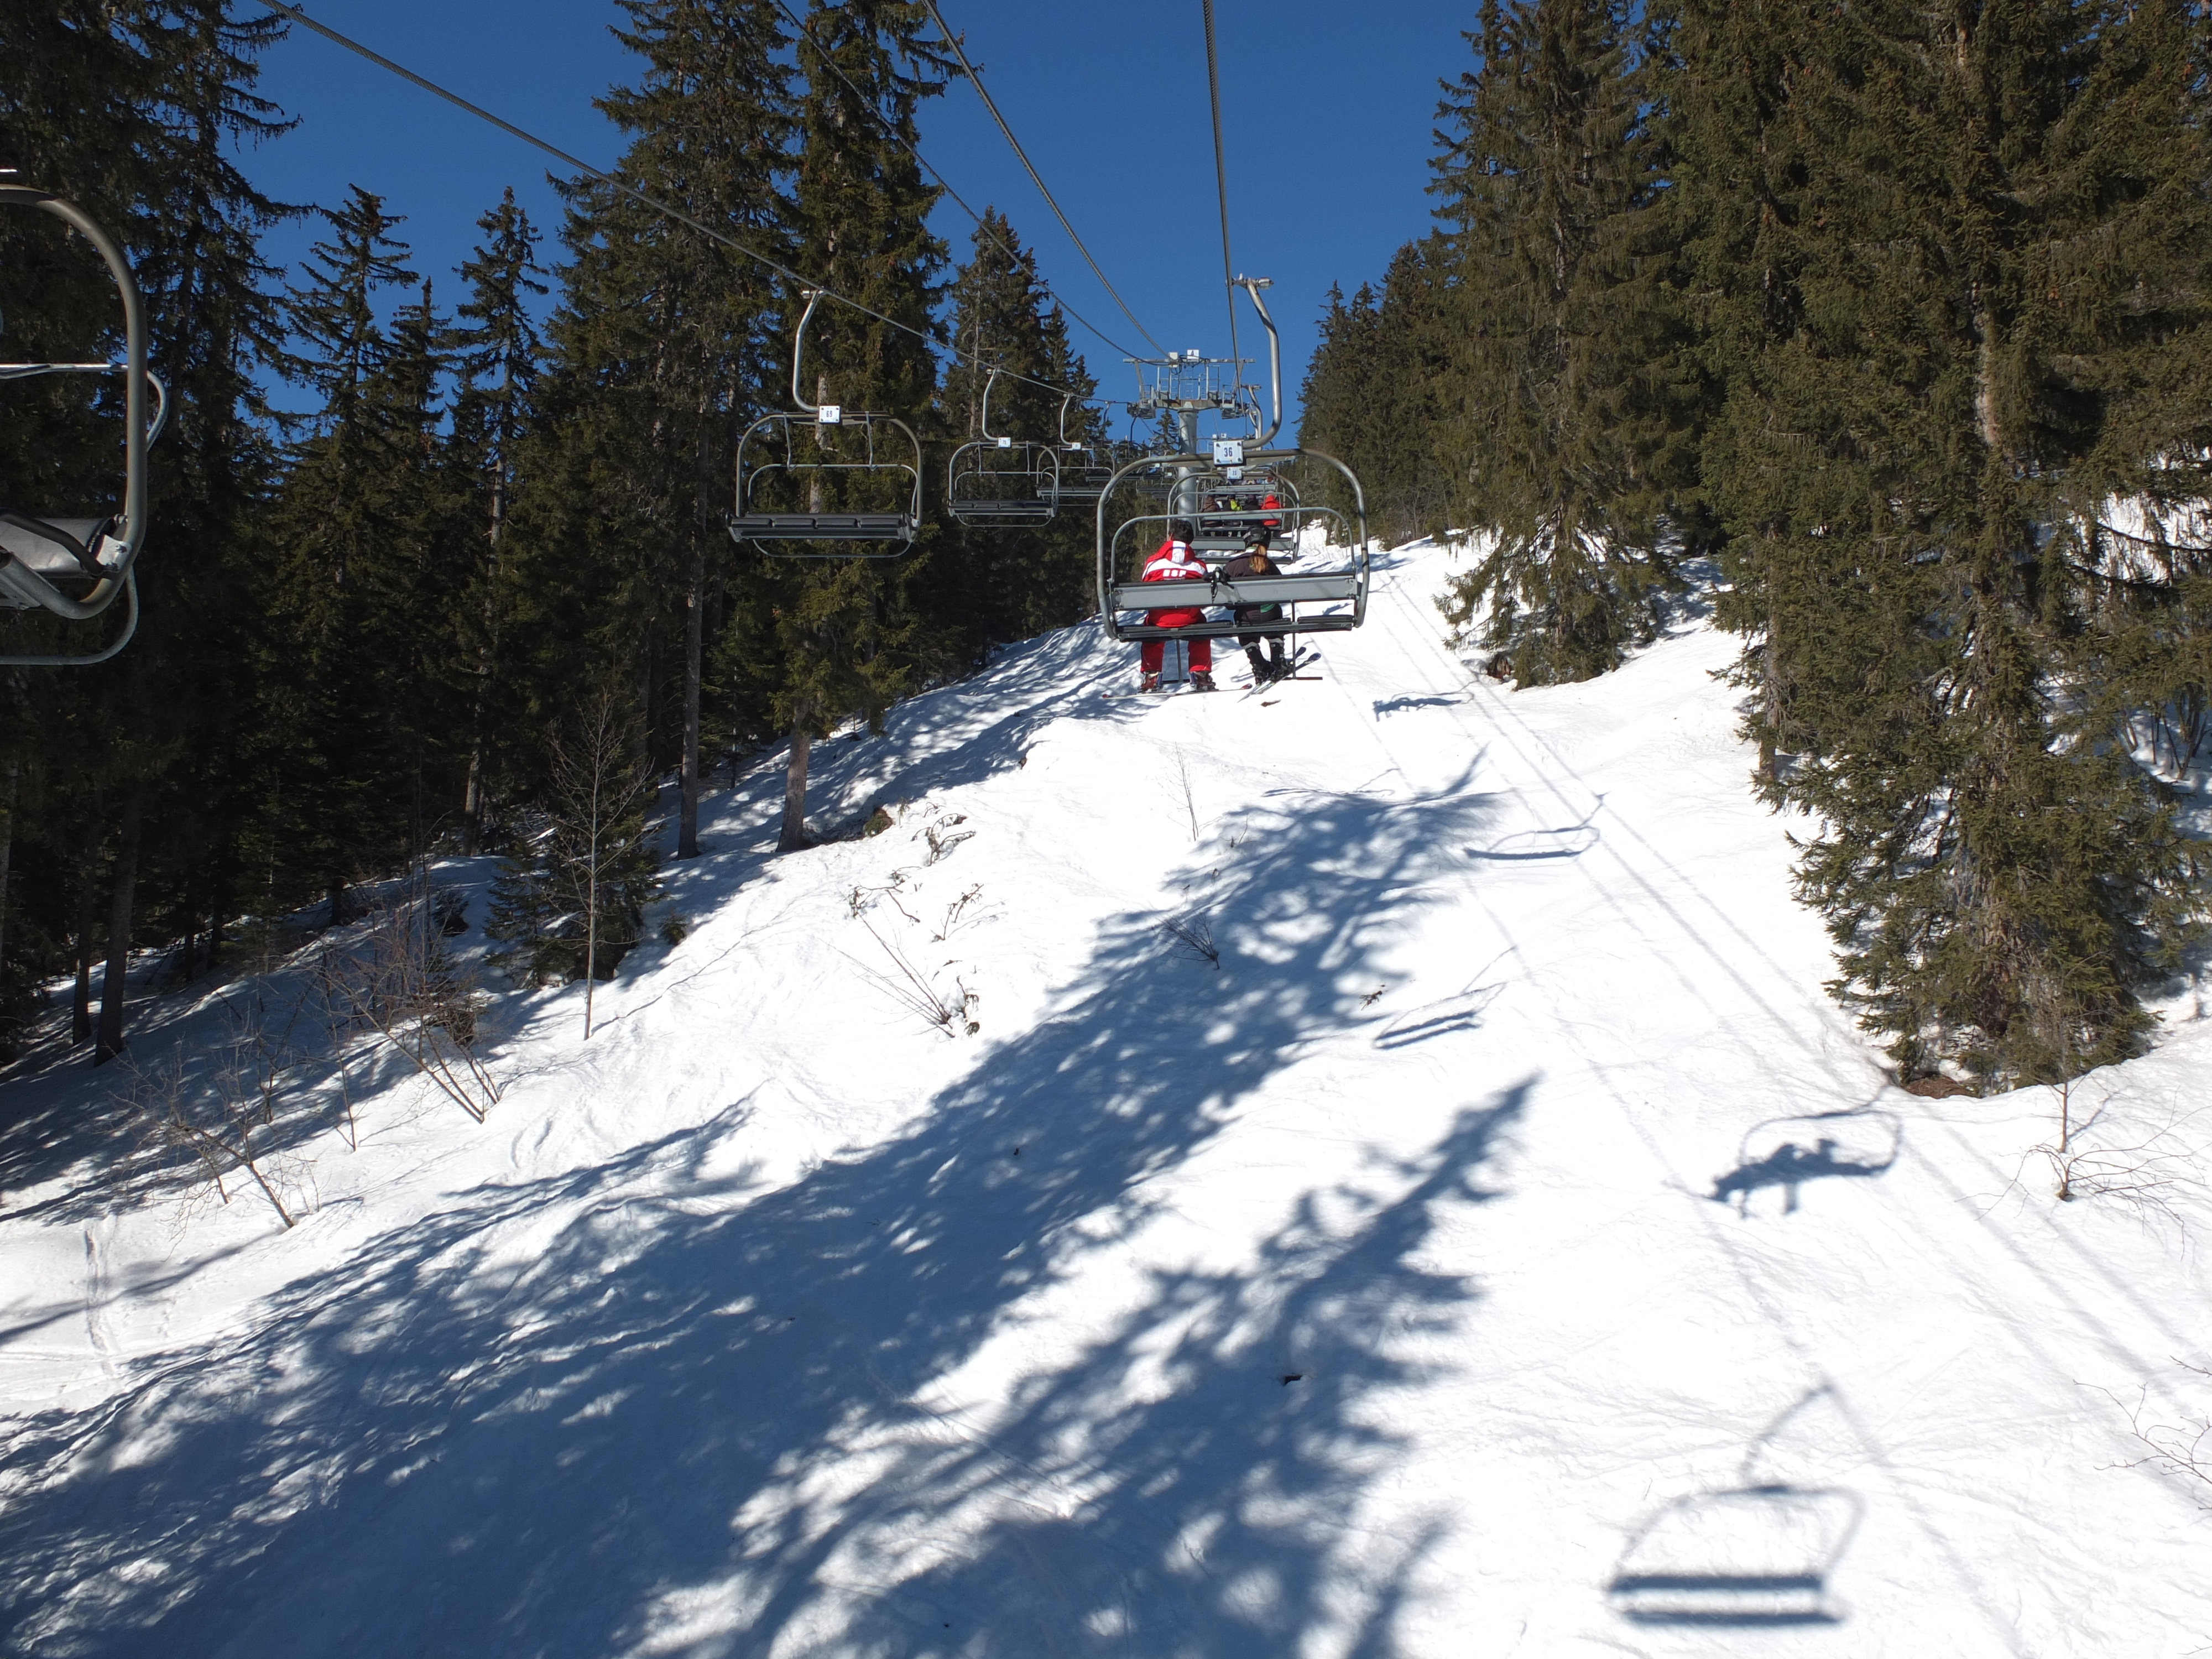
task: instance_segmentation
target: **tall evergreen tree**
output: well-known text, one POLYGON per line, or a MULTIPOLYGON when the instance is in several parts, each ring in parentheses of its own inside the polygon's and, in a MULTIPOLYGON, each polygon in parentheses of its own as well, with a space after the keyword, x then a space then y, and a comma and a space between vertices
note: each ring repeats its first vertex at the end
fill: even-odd
POLYGON ((1653 472, 1668 418, 1641 371, 1654 360, 1652 272, 1637 261, 1632 234, 1658 184, 1639 73, 1647 31, 1641 8, 1621 0, 1486 0, 1470 40, 1480 59, 1442 110, 1456 131, 1437 164, 1443 216, 1451 224, 1462 346, 1455 399, 1442 438, 1447 471, 1464 483, 1470 519, 1496 538, 1479 567, 1459 582, 1449 615, 1462 625, 1480 618, 1484 642, 1504 649, 1522 684, 1583 678, 1616 667, 1626 646, 1654 632, 1671 576, 1666 537, 1667 481, 1653 472))
POLYGON ((1838 11, 1686 6, 1676 88, 1682 175, 1702 198, 1698 253, 1730 381, 1727 405, 1708 443, 1708 483, 1728 520, 1755 727, 1778 751, 1765 787, 1818 817, 1799 876, 1841 946, 1844 989, 1911 1074, 1948 1061, 1999 1085, 2055 1079, 2134 1051, 2151 1022, 2139 993, 2176 961, 2200 908, 2196 857, 2126 718, 2170 692, 2135 648, 2144 627, 2187 635, 2202 615, 2203 554, 2131 542, 2106 530, 2115 494, 2203 499, 2206 447, 2203 20, 2188 5, 2042 3, 1867 5, 1838 11))
MULTIPOLYGON (((254 239, 284 211, 248 184, 235 163, 236 145, 282 131, 276 112, 253 93, 256 57, 282 26, 272 18, 234 22, 222 0, 70 1, 0 17, 0 141, 21 179, 77 200, 124 246, 147 307, 153 362, 168 389, 167 431, 152 455, 152 526, 137 571, 144 617, 129 652, 93 670, 18 672, 0 685, 8 712, 0 769, 13 794, 4 908, 29 904, 9 945, 64 955, 72 934, 88 958, 91 908, 70 896, 99 878, 101 819, 136 822, 108 869, 107 963, 97 1055, 121 1048, 123 968, 144 915, 187 936, 223 914, 246 799, 234 763, 252 657, 240 647, 252 597, 240 568, 269 472, 269 450, 246 414, 255 374, 279 328, 254 239)), ((116 506, 114 424, 119 386, 103 394, 109 416, 92 419, 83 383, 18 382, 0 402, 0 495, 33 511, 95 512, 116 506)), ((120 331, 106 274, 42 216, 15 210, 0 216, 0 301, 11 356, 100 355, 120 331)))
MULTIPOLYGON (((556 453, 544 460, 544 483, 559 496, 533 529, 532 583, 550 586, 533 605, 558 604, 583 580, 597 595, 578 608, 604 617, 587 657, 550 665, 538 701, 557 708, 603 664, 624 663, 638 673, 657 753, 675 757, 683 781, 678 854, 697 853, 702 674, 723 572, 733 451, 738 430, 781 392, 768 371, 781 312, 767 269, 606 185, 590 181, 574 187, 563 238, 573 257, 551 332, 559 363, 547 406, 556 453), (672 712, 659 688, 672 665, 677 689, 672 712)), ((618 170, 624 182, 770 252, 785 246, 787 208, 780 185, 790 166, 791 96, 780 9, 770 0, 623 0, 629 23, 618 37, 645 61, 636 85, 611 91, 599 105, 631 138, 618 170)))
MULTIPOLYGON (((1359 478, 1372 532, 1395 542, 1445 530, 1470 493, 1441 442, 1443 412, 1455 402, 1462 310, 1451 283, 1449 251, 1443 238, 1432 236, 1404 245, 1389 263, 1380 293, 1363 283, 1348 303, 1333 287, 1322 321, 1322 337, 1304 387, 1301 441, 1343 460, 1359 478)), ((1348 495, 1330 472, 1316 480, 1341 511, 1348 495)))
MULTIPOLYGON (((1084 442, 1093 429, 1085 402, 1096 386, 1068 340, 1064 317, 1048 298, 1031 252, 1023 247, 1009 220, 988 206, 973 239, 971 256, 951 284, 951 338, 956 352, 938 394, 937 426, 947 443, 962 445, 983 438, 986 393, 991 433, 1050 447, 1059 443, 1065 403, 1070 441, 1084 442)), ((987 526, 961 533, 957 557, 939 559, 939 577, 929 585, 944 621, 964 640, 969 655, 989 643, 1024 638, 1087 615, 1092 605, 1092 528, 1088 515, 1073 510, 1039 527, 987 526)))
POLYGON ((318 395, 321 407, 306 418, 270 520, 272 574, 263 754, 270 857, 325 894, 332 922, 343 919, 352 881, 422 844, 423 633, 437 605, 422 580, 435 560, 444 496, 432 432, 442 361, 442 329, 426 297, 388 333, 375 315, 379 291, 416 281, 380 198, 356 185, 344 207, 325 212, 333 235, 313 248, 305 284, 292 290, 289 308, 295 348, 283 360, 289 374, 318 395))
MULTIPOLYGON (((929 340, 945 251, 925 222, 939 192, 923 180, 914 151, 919 101, 941 89, 943 65, 926 38, 927 11, 917 0, 852 0, 812 6, 797 46, 805 86, 799 121, 799 155, 793 209, 800 268, 875 315, 832 302, 819 307, 805 346, 811 399, 926 425, 937 381, 929 340)), ((810 744, 850 717, 875 722, 910 680, 913 624, 903 588, 926 554, 890 568, 872 561, 787 565, 774 575, 774 710, 792 743, 781 845, 803 846, 810 744)), ((867 481, 849 474, 820 477, 820 501, 833 510, 867 481)), ((787 297, 793 327, 804 299, 787 297)), ((824 447, 837 441, 833 428, 823 428, 824 447)))
POLYGON ((508 597, 505 543, 526 435, 534 420, 545 350, 530 307, 530 297, 549 292, 534 255, 539 235, 508 188, 500 204, 477 221, 488 240, 459 270, 470 289, 453 339, 461 385, 455 401, 453 436, 459 464, 469 472, 476 501, 481 557, 474 561, 459 619, 469 678, 466 767, 462 807, 462 847, 466 854, 479 850, 493 757, 491 723, 499 708, 497 696, 501 623, 508 597))

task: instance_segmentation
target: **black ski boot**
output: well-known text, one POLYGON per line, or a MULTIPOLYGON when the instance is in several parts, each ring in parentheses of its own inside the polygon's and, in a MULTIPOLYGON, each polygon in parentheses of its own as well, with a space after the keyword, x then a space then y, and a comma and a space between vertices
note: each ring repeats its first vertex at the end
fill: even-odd
POLYGON ((1257 645, 1244 647, 1245 653, 1251 665, 1255 686, 1263 686, 1270 682, 1271 677, 1267 660, 1257 645))
POLYGON ((1270 641, 1272 660, 1267 678, 1270 683, 1289 677, 1292 666, 1285 656, 1284 643, 1279 639, 1270 641))

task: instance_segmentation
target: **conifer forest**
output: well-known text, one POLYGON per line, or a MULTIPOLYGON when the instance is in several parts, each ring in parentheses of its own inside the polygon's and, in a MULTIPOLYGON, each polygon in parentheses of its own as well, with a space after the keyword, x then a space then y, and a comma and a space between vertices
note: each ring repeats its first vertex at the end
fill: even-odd
POLYGON ((2212 0, 0 0, 0 1659, 2208 1659, 2212 1651, 2212 0))
MULTIPOLYGON (((940 190, 916 163, 915 115, 961 74, 919 0, 618 0, 621 74, 600 104, 624 138, 615 186, 578 177, 556 225, 487 200, 473 258, 450 272, 414 260, 403 200, 272 201, 239 170, 240 143, 280 143, 289 115, 257 94, 257 62, 287 24, 239 0, 41 0, 0 19, 0 166, 83 207, 121 243, 138 278, 166 398, 134 641, 97 666, 0 673, 0 1014, 13 1030, 64 981, 88 1060, 128 1046, 122 971, 132 951, 162 951, 172 984, 210 973, 283 916, 346 920, 358 891, 447 848, 507 855, 501 921, 530 975, 604 976, 642 929, 657 861, 641 831, 658 780, 672 780, 674 857, 696 854, 702 794, 788 743, 785 846, 805 846, 809 746, 1096 609, 1089 515, 980 534, 925 491, 920 544, 901 561, 766 560, 728 533, 738 434, 791 401, 802 288, 640 202, 672 202, 846 296, 807 331, 803 396, 903 421, 933 459, 994 422, 1113 448, 1107 417, 1088 368, 1017 224, 994 208, 961 247, 929 228, 940 190), (552 891, 580 789, 620 809, 587 896, 552 891), (263 238, 303 216, 319 228, 312 258, 277 269, 263 238), (584 906, 591 947, 533 934, 533 917, 584 906), (265 394, 281 379, 313 406, 280 414, 265 394)), ((1482 0, 1440 98, 1428 228, 1328 311, 1304 384, 1304 438, 1358 474, 1378 537, 1472 538, 1444 617, 1519 687, 1610 673, 1687 606, 1707 604, 1741 644, 1732 678, 1758 765, 1741 787, 1808 816, 1795 880, 1833 935, 1839 997, 1911 1079, 1946 1069, 1991 1088, 2066 1079, 2144 1047, 2149 992, 2180 970, 2202 933, 2207 865, 2176 796, 2207 733, 2212 669, 2212 9, 2190 0, 1482 0)), ((59 378, 10 382, 0 404, 0 506, 84 512, 113 489, 116 398, 59 378)), ((112 349, 114 296, 90 247, 38 214, 0 215, 0 356, 81 358, 112 349)), ((113 629, 9 612, 0 650, 82 652, 113 629)))

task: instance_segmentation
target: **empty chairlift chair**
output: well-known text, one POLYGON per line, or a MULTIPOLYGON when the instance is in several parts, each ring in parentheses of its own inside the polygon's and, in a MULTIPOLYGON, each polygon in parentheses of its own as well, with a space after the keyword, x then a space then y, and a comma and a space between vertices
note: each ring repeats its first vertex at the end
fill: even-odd
POLYGON ((1060 486, 1060 458, 1052 445, 1018 441, 989 434, 989 404, 992 390, 1002 371, 994 368, 987 380, 981 412, 981 437, 957 446, 948 462, 946 506, 953 519, 964 525, 988 527, 1035 526, 1049 522, 1055 514, 1060 486))
POLYGON ((894 559, 903 556, 919 538, 921 524, 922 453, 919 437, 899 418, 807 402, 800 388, 804 333, 823 293, 811 290, 794 337, 792 392, 799 412, 771 414, 754 422, 740 438, 736 458, 735 507, 727 524, 733 540, 754 546, 766 556, 792 559, 894 559), (836 504, 821 500, 835 485, 836 504))
POLYGON ((70 666, 100 662, 118 653, 134 635, 138 617, 134 565, 147 532, 147 453, 166 417, 166 398, 159 380, 147 368, 147 335, 143 307, 131 270, 117 246, 82 210, 48 191, 0 183, 0 206, 31 207, 57 218, 85 238, 104 261, 119 294, 124 314, 124 361, 0 363, 0 382, 55 374, 122 374, 125 392, 124 476, 120 510, 82 516, 0 505, 0 609, 41 610, 73 621, 97 619, 120 598, 125 619, 120 635, 99 650, 70 654, 0 654, 0 666, 70 666), (150 389, 155 405, 149 421, 146 401, 150 389))

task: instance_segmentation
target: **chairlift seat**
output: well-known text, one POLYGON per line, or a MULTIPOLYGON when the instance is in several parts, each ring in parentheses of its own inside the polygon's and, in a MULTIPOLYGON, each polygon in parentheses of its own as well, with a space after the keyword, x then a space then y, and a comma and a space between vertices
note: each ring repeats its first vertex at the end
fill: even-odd
POLYGON ((1029 525, 1049 522, 1055 514, 1054 502, 1048 497, 997 500, 951 500, 946 504, 953 517, 963 523, 1029 525))
MULTIPOLYGON (((1354 603, 1358 597, 1360 578, 1355 570, 1229 580, 1217 576, 1204 583, 1195 580, 1118 584, 1109 592, 1109 605, 1116 612, 1218 608, 1272 605, 1354 603)), ((1325 614, 1282 617, 1261 623, 1210 617, 1176 629, 1146 623, 1120 624, 1116 631, 1123 638, 1218 637, 1255 632, 1313 632, 1348 630, 1358 625, 1355 614, 1325 614)))
POLYGON ((912 542, 917 538, 919 524, 911 514, 895 513, 817 514, 769 513, 732 515, 728 523, 733 538, 742 541, 912 542))
POLYGON ((1202 534, 1208 530, 1224 534, 1274 532, 1280 528, 1286 515, 1285 508, 1265 509, 1206 509, 1194 514, 1194 520, 1202 534))
MULTIPOLYGON (((93 579, 110 574, 97 568, 88 569, 77 550, 82 547, 96 559, 106 532, 113 521, 108 518, 42 518, 19 513, 0 513, 0 552, 44 579, 93 579)), ((0 605, 15 601, 0 598, 0 605)))

